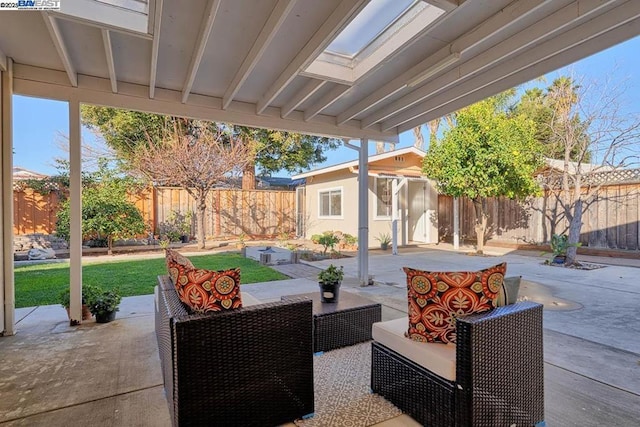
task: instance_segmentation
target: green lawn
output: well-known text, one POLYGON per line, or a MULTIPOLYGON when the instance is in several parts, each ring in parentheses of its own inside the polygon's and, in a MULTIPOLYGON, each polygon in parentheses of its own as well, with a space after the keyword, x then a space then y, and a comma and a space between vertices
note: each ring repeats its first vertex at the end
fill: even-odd
MULTIPOLYGON (((164 256, 163 258, 97 263, 91 263, 83 266, 83 283, 95 285, 105 289, 118 287, 123 296, 130 296, 151 294, 156 283, 158 274, 166 274, 166 266, 164 256)), ((15 295, 17 308, 43 305, 58 304, 58 293, 69 286, 69 263, 54 263, 15 267, 15 295)), ((288 277, 253 260, 245 258, 238 254, 224 253, 188 257, 196 267, 217 270, 240 267, 241 271, 241 280, 243 284, 287 279, 288 277)))

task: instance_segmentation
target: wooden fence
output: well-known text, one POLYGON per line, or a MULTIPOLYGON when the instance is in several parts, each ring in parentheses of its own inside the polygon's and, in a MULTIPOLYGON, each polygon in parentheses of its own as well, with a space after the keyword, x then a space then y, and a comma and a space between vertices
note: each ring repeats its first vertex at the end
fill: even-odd
MULTIPOLYGON (((640 250, 640 183, 603 186, 594 201, 587 207, 583 215, 583 224, 580 238, 582 245, 594 248, 602 248, 632 250, 640 250)), ((542 197, 532 198, 525 202, 519 202, 503 198, 489 198, 488 205, 490 231, 488 235, 490 240, 518 244, 532 244, 549 242, 552 234, 567 232, 568 224, 554 193, 548 192, 542 197)), ((438 201, 438 215, 439 237, 441 241, 450 241, 453 233, 453 198, 440 195, 438 201)), ((472 202, 467 199, 460 199, 460 234, 462 240, 475 241, 475 212, 472 202)))
MULTIPOLYGON (((290 233, 295 231, 295 191, 221 189, 211 190, 207 198, 205 220, 205 235, 215 237, 236 236, 242 233, 253 236, 276 236, 282 233, 290 233)), ((156 220, 158 225, 168 220, 173 210, 183 213, 196 210, 194 199, 183 189, 164 187, 156 189, 156 220)), ((195 217, 192 227, 192 233, 195 233, 195 217)))
MULTIPOLYGON (((211 191, 208 197, 205 219, 205 234, 210 237, 236 236, 242 233, 254 236, 274 236, 295 231, 295 191, 217 189, 211 191)), ((640 183, 621 183, 602 187, 596 199, 584 212, 581 243, 587 247, 633 250, 640 250, 640 183)), ((552 234, 565 232, 568 225, 553 194, 549 192, 544 197, 532 198, 525 203, 503 198, 490 198, 488 205, 490 229, 488 235, 490 240, 518 244, 548 243, 552 234)), ((14 191, 14 234, 19 235, 38 233, 49 234, 55 232, 56 213, 59 202, 55 194, 41 195, 29 189, 14 191)), ((161 187, 130 196, 155 234, 158 225, 169 219, 172 211, 184 213, 195 210, 195 202, 184 189, 161 187)), ((451 240, 453 231, 453 198, 440 195, 438 199, 438 217, 439 239, 443 241, 451 240)), ((472 202, 467 199, 460 199, 460 231, 462 240, 473 241, 475 237, 474 225, 475 213, 472 202)), ((195 234, 195 221, 192 225, 192 234, 195 234)))
MULTIPOLYGON (((53 234, 56 229, 57 212, 59 208, 59 199, 57 193, 51 193, 44 195, 38 193, 29 188, 14 189, 13 196, 14 210, 13 225, 14 235, 20 235, 33 234, 37 233, 42 234, 53 234)), ((131 196, 129 198, 141 212, 146 223, 151 226, 155 224, 154 192, 150 189, 131 196)))
MULTIPOLYGON (((275 236, 281 233, 290 233, 295 231, 295 191, 216 189, 210 192, 207 201, 205 228, 205 235, 212 237, 224 237, 243 233, 254 236, 275 236)), ((55 232, 56 218, 59 202, 56 194, 41 195, 28 188, 14 191, 14 234, 19 235, 38 233, 51 234, 55 232)), ((184 213, 195 210, 195 202, 185 190, 178 188, 161 187, 147 190, 129 197, 135 203, 149 227, 155 234, 158 225, 169 219, 172 211, 184 213)), ((195 219, 192 225, 192 234, 195 235, 195 219)))
POLYGON ((46 195, 42 195, 29 188, 21 190, 14 190, 13 195, 14 212, 13 223, 14 234, 19 235, 39 233, 44 234, 51 234, 55 232, 56 226, 56 214, 59 202, 57 195, 53 193, 46 195))

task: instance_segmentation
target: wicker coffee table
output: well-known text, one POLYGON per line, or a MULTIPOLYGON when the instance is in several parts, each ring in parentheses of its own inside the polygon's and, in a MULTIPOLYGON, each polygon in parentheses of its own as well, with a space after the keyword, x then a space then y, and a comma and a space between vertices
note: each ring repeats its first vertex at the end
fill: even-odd
POLYGON ((282 296, 282 299, 306 298, 313 300, 314 352, 326 351, 354 344, 372 339, 372 323, 381 321, 381 305, 363 297, 347 292, 340 292, 338 303, 321 303, 319 291, 314 293, 282 296))

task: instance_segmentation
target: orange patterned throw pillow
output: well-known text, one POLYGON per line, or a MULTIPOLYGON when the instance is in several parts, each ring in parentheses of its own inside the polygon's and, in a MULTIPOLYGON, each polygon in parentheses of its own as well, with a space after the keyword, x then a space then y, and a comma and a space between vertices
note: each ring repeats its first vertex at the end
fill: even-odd
POLYGON ((184 256, 178 252, 172 249, 167 248, 165 257, 167 266, 167 270, 173 284, 175 287, 177 280, 178 272, 179 268, 186 268, 191 269, 195 268, 189 259, 184 256))
POLYGON ((507 264, 503 263, 483 270, 472 272, 431 272, 413 269, 408 267, 403 268, 407 276, 408 300, 409 328, 406 335, 415 341, 448 343, 456 341, 456 317, 491 310, 496 306, 494 302, 502 286, 507 264))
POLYGON ((221 271, 214 271, 202 269, 178 267, 176 289, 180 300, 188 306, 195 312, 203 313, 207 312, 228 310, 242 307, 242 303, 240 291, 240 268, 221 271))

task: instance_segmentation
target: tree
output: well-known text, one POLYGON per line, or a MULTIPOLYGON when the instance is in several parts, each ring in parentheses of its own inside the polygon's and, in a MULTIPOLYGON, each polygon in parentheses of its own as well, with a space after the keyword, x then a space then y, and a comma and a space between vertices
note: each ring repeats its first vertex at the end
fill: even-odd
MULTIPOLYGON (((285 170, 289 172, 300 172, 326 160, 325 151, 339 147, 340 140, 275 130, 260 129, 219 123, 210 123, 211 130, 218 128, 224 129, 226 138, 242 142, 251 150, 247 152, 250 162, 245 164, 243 172, 243 189, 255 189, 256 168, 261 173, 269 173, 285 170)), ((197 121, 200 127, 203 122, 194 120, 97 106, 85 105, 82 108, 82 118, 83 124, 101 135, 110 147, 114 148, 120 157, 126 159, 134 152, 137 145, 149 141, 161 141, 164 136, 164 121, 180 121, 188 129, 197 121)))
MULTIPOLYGON (((427 124, 429 131, 429 142, 430 144, 437 140, 437 135, 441 120, 440 118, 429 121, 427 124)), ((424 151, 424 137, 422 133, 422 125, 413 128, 414 138, 414 147, 424 151)))
POLYGON ((178 118, 127 110, 90 105, 81 105, 81 119, 83 125, 99 134, 105 141, 107 145, 115 151, 117 156, 126 162, 135 153, 136 147, 140 144, 146 144, 148 140, 161 141, 164 136, 167 121, 178 121, 178 118))
POLYGON ((423 173, 435 182, 440 193, 456 197, 467 197, 473 201, 476 217, 477 253, 483 252, 488 216, 486 206, 488 197, 505 196, 509 198, 520 198, 534 194, 540 190, 533 176, 540 163, 540 146, 534 137, 535 127, 533 121, 521 115, 508 114, 507 101, 515 94, 513 90, 484 100, 459 111, 450 119, 451 127, 445 131, 441 141, 432 141, 423 162, 423 173))
POLYGON ((129 159, 129 167, 134 171, 145 176, 156 184, 163 185, 177 185, 186 190, 195 200, 196 233, 199 248, 205 248, 205 216, 207 195, 215 186, 226 182, 242 171, 250 160, 251 146, 237 140, 225 137, 225 129, 212 126, 209 122, 171 120, 167 119, 159 142, 156 135, 147 134, 147 144, 139 144, 129 159))
POLYGON ((429 142, 437 141, 437 135, 439 127, 440 127, 441 119, 437 119, 431 120, 431 121, 427 123, 429 130, 430 137, 429 142))
POLYGON ((621 169, 636 165, 639 158, 640 118, 634 114, 625 114, 620 110, 626 88, 601 81, 588 84, 579 84, 575 78, 563 76, 555 80, 545 96, 552 107, 551 115, 547 124, 550 142, 561 150, 563 166, 559 179, 547 179, 544 186, 555 195, 568 223, 568 246, 565 265, 575 265, 583 214, 597 196, 603 181, 594 179, 599 172, 621 169))
POLYGON ((419 149, 424 150, 424 138, 422 132, 422 125, 413 128, 414 138, 414 147, 418 148, 419 149))
POLYGON ((250 147, 250 161, 246 163, 243 172, 242 189, 255 189, 256 168, 262 173, 267 174, 284 170, 291 172, 301 172, 316 164, 326 161, 325 151, 338 148, 340 142, 336 139, 276 130, 253 128, 244 126, 224 125, 229 131, 232 138, 242 141, 246 146, 250 147))
MULTIPOLYGON (((107 238, 108 254, 112 255, 113 243, 114 239, 130 238, 145 232, 146 226, 143 218, 136 206, 127 199, 127 192, 138 185, 132 178, 122 176, 115 170, 109 168, 106 162, 102 160, 98 167, 98 171, 88 176, 83 177, 82 216, 82 230, 83 238, 107 238)), ((57 217, 56 234, 68 240, 70 236, 70 199, 65 199, 61 203, 57 217)))
MULTIPOLYGON (((526 90, 514 108, 516 114, 524 114, 536 123, 536 138, 544 148, 543 154, 548 158, 563 160, 565 155, 564 145, 554 136, 550 126, 551 121, 556 117, 558 112, 565 110, 576 101, 575 88, 570 77, 563 76, 554 80, 552 84, 545 90, 539 87, 535 87, 526 90), (565 97, 558 97, 561 92, 565 97)), ((572 125, 576 129, 580 127, 580 116, 574 116, 571 120, 577 121, 572 125)), ((580 154, 575 150, 570 153, 572 162, 580 154)), ((583 153, 584 160, 588 162, 590 158, 590 152, 583 153)))

